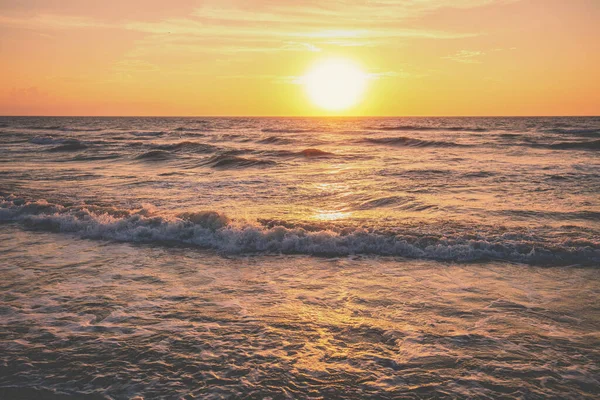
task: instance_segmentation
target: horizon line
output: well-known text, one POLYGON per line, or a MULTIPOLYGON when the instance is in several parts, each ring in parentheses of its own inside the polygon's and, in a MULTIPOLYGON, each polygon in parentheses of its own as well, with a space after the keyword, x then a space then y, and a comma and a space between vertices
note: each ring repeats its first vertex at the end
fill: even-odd
POLYGON ((589 118, 600 117, 600 114, 594 115, 557 115, 559 114, 547 115, 65 115, 18 115, 0 114, 0 118, 572 118, 576 117, 589 118))

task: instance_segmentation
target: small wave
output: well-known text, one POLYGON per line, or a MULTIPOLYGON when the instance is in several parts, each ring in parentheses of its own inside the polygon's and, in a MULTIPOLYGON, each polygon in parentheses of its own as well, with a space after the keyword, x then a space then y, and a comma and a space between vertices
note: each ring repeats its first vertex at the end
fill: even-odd
POLYGON ((157 150, 178 151, 185 151, 199 153, 208 153, 215 152, 218 148, 215 146, 208 144, 188 141, 184 141, 178 143, 154 146, 157 150))
POLYGON ((26 127, 26 129, 37 130, 61 130, 64 128, 61 126, 53 126, 43 125, 37 126, 33 125, 35 126, 30 126, 26 127))
POLYGON ((567 243, 551 242, 522 233, 508 233, 504 231, 487 235, 449 231, 438 235, 421 233, 418 229, 386 234, 360 228, 329 229, 325 227, 314 227, 310 229, 275 223, 268 225, 232 219, 216 211, 190 212, 168 214, 145 208, 128 210, 94 205, 65 206, 41 200, 33 201, 8 196, 0 201, 0 221, 18 223, 27 228, 55 232, 68 232, 84 238, 133 242, 155 243, 159 245, 180 244, 215 250, 227 254, 259 253, 276 254, 300 254, 324 256, 344 256, 357 254, 391 256, 411 258, 466 262, 497 260, 550 265, 597 265, 600 261, 600 243, 593 241, 567 243))
POLYGON ((492 172, 488 171, 485 171, 481 170, 483 171, 476 171, 464 173, 461 176, 464 178, 485 178, 495 176, 496 174, 492 172))
POLYGON ((365 210, 389 206, 405 202, 408 200, 402 197, 396 196, 388 196, 390 197, 385 197, 369 200, 362 203, 357 207, 358 209, 365 210))
POLYGON ((300 157, 305 158, 322 158, 335 156, 336 154, 325 151, 317 149, 306 149, 299 152, 288 150, 277 150, 257 151, 255 152, 263 156, 271 157, 286 158, 296 158, 300 157))
POLYGON ((153 150, 140 154, 135 158, 139 160, 150 161, 164 161, 169 159, 173 156, 169 152, 162 150, 153 150))
POLYGON ((553 128, 551 129, 546 129, 545 132, 551 133, 571 135, 578 136, 595 138, 600 136, 600 128, 553 128))
POLYGON ((335 154, 329 152, 318 149, 312 148, 311 148, 300 151, 298 154, 308 158, 315 157, 329 157, 334 155, 335 154))
POLYGON ((130 131, 128 133, 134 136, 139 137, 156 137, 164 135, 167 132, 161 131, 130 131))
POLYGON ((267 144, 288 144, 293 142, 292 140, 275 136, 269 136, 269 137, 259 140, 258 139, 258 143, 267 144))
POLYGON ((468 145, 456 143, 457 142, 436 141, 419 139, 407 137, 387 137, 385 138, 366 138, 362 140, 364 142, 387 145, 410 147, 469 147, 468 145))
POLYGON ((487 132, 489 129, 474 127, 448 126, 449 127, 442 126, 436 127, 416 125, 401 125, 397 126, 379 126, 365 127, 369 130, 392 131, 454 131, 477 132, 487 132))
POLYGON ((95 128, 75 127, 70 127, 68 128, 65 127, 58 129, 65 132, 96 132, 101 131, 104 129, 102 128, 95 128))
POLYGON ((450 173, 451 172, 447 170, 435 169, 411 169, 407 170, 405 170, 393 175, 403 175, 407 174, 416 175, 423 175, 427 176, 434 175, 446 175, 450 173))
POLYGON ((600 221, 600 212, 589 210, 583 210, 571 212, 545 211, 523 210, 503 210, 496 213, 503 215, 508 215, 523 218, 539 218, 544 219, 567 220, 567 221, 574 220, 581 220, 600 221))
POLYGON ((273 161, 261 159, 247 158, 237 156, 229 154, 220 154, 212 157, 201 165, 206 165, 218 169, 234 169, 238 168, 259 167, 275 165, 276 163, 273 161))
POLYGON ((75 156, 72 160, 75 161, 94 161, 107 160, 116 159, 121 157, 121 155, 116 153, 112 153, 110 154, 101 154, 91 155, 83 154, 75 156))
POLYGON ((69 140, 70 139, 60 138, 56 138, 49 136, 37 136, 30 139, 29 142, 34 144, 47 145, 56 144, 60 144, 65 142, 65 140, 69 140))
POLYGON ((598 140, 587 141, 581 142, 559 142, 550 144, 545 146, 552 149, 567 150, 573 149, 578 150, 600 150, 600 139, 598 140))
POLYGON ((64 140, 61 145, 48 149, 48 151, 53 152, 63 152, 80 151, 88 148, 89 147, 85 144, 77 140, 71 139, 69 140, 64 140))
POLYGON ((180 132, 200 132, 209 131, 212 129, 206 128, 201 128, 183 127, 178 127, 174 129, 173 130, 173 131, 180 132))
POLYGON ((294 129, 274 128, 265 128, 261 130, 261 131, 265 133, 305 133, 314 132, 313 130, 309 129, 294 129))

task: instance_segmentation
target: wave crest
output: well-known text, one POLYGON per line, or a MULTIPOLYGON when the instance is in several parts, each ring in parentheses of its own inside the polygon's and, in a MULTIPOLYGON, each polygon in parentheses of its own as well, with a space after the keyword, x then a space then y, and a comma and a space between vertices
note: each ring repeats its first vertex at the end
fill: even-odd
POLYGON ((409 137, 405 137, 400 136, 400 137, 371 138, 362 139, 364 142, 376 144, 399 146, 410 147, 469 147, 469 145, 454 142, 440 141, 429 140, 419 139, 409 137))
POLYGON ((250 158, 246 158, 229 154, 220 154, 212 157, 202 164, 218 169, 233 169, 238 168, 259 167, 275 165, 276 163, 270 160, 250 158))
POLYGON ((265 133, 306 133, 313 132, 313 130, 309 129, 297 129, 277 128, 265 128, 261 130, 261 131, 265 133))
POLYGON ((44 200, 28 201, 8 195, 0 203, 0 221, 18 223, 29 228, 48 231, 73 233, 83 238, 147 243, 189 245, 229 254, 254 253, 274 253, 328 256, 344 256, 357 254, 374 255, 467 262, 497 260, 549 265, 597 265, 600 261, 600 243, 588 240, 583 242, 550 242, 521 233, 480 234, 453 232, 434 234, 425 234, 417 230, 391 233, 378 233, 372 230, 348 227, 341 229, 325 226, 304 227, 300 225, 276 223, 254 223, 232 219, 215 211, 185 212, 176 214, 160 213, 150 207, 128 210, 90 205, 66 206, 50 203, 44 200))
POLYGON ((139 154, 136 158, 137 160, 152 161, 162 161, 170 159, 172 156, 169 152, 162 150, 152 150, 147 152, 139 154))
POLYGON ((174 151, 186 151, 198 153, 208 153, 215 152, 218 148, 214 146, 209 144, 187 141, 172 144, 158 145, 154 147, 159 150, 174 151))
POLYGON ((417 125, 400 125, 396 126, 373 126, 365 128, 370 130, 389 131, 447 131, 470 132, 486 132, 489 130, 485 128, 474 127, 452 126, 441 126, 437 127, 417 125))

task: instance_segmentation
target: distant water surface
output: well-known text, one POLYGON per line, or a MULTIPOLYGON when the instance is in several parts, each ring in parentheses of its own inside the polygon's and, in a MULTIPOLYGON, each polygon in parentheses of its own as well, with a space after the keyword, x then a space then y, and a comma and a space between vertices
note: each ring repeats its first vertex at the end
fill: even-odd
POLYGON ((82 118, 0 117, 0 364, 0 397, 77 396, 170 398, 193 397, 353 398, 357 397, 594 398, 600 393, 600 268, 600 118, 82 118))

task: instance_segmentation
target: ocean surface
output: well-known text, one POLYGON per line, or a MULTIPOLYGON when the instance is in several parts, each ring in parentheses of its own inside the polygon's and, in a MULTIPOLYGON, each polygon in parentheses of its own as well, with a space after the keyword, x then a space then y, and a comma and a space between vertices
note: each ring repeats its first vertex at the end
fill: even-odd
POLYGON ((163 398, 456 398, 591 399, 600 397, 600 117, 526 118, 134 118, 0 117, 0 398, 96 399, 163 398))

